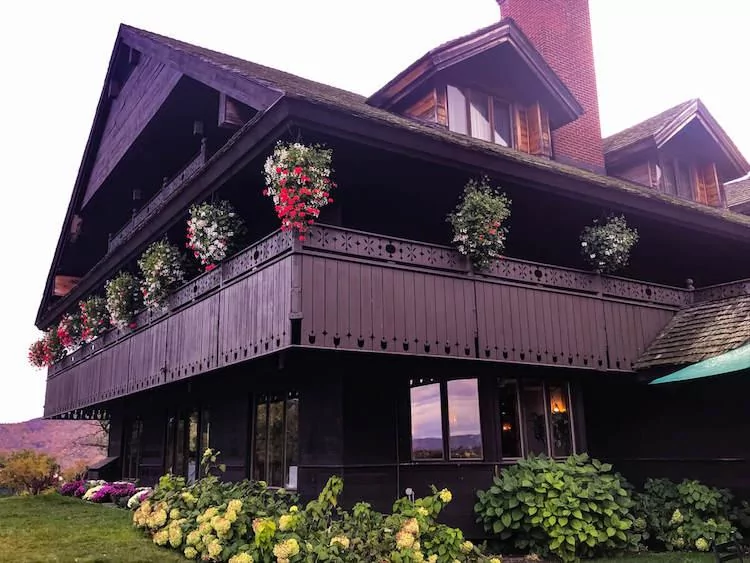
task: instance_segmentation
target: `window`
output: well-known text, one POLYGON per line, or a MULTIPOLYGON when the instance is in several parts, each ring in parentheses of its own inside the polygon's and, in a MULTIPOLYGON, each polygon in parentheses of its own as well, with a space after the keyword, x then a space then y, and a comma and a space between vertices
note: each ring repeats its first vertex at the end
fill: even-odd
POLYGON ((123 478, 132 479, 138 479, 141 451, 141 439, 143 427, 142 421, 138 418, 127 421, 126 426, 125 425, 124 440, 123 467, 123 478))
POLYGON ((555 457, 567 457, 575 452, 573 437, 570 408, 570 392, 567 383, 534 382, 522 384, 513 380, 499 380, 499 403, 500 445, 503 458, 517 458, 532 454, 543 454, 555 457))
POLYGON ((411 382, 410 397, 411 419, 411 447, 413 460, 460 460, 483 459, 483 453, 478 394, 478 379, 456 379, 447 381, 415 380, 411 382))
POLYGON ((261 395, 255 403, 252 479, 266 481, 270 486, 296 489, 299 460, 299 399, 296 393, 292 392, 285 395, 261 395))
POLYGON ((662 173, 660 180, 660 186, 665 193, 678 196, 684 199, 691 200, 695 200, 695 186, 693 168, 688 162, 682 160, 669 158, 671 159, 663 159, 661 167, 662 173))
POLYGON ((492 141, 503 146, 512 146, 512 132, 511 105, 487 94, 473 90, 462 89, 451 85, 447 86, 448 122, 450 130, 488 141, 492 141))
POLYGON ((208 409, 193 409, 189 411, 176 412, 168 417, 167 432, 167 443, 165 464, 167 472, 184 476, 189 484, 200 478, 200 462, 203 451, 209 447, 210 429, 210 418, 208 409))

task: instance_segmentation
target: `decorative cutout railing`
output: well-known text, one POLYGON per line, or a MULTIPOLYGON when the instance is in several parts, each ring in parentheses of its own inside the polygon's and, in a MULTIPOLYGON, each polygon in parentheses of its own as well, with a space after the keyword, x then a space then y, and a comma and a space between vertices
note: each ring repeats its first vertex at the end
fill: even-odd
POLYGON ((207 156, 206 151, 206 138, 201 140, 201 147, 199 153, 178 173, 170 180, 166 180, 161 188, 132 218, 126 225, 110 238, 108 245, 108 253, 119 247, 141 228, 173 198, 194 174, 205 165, 207 156))
POLYGON ((165 310, 157 312, 146 310, 140 312, 135 319, 136 329, 123 329, 113 328, 91 342, 82 346, 51 366, 47 374, 51 376, 70 367, 102 349, 143 329, 153 322, 182 309, 191 302, 248 273, 277 257, 291 250, 294 242, 291 234, 276 231, 240 252, 210 272, 204 273, 177 289, 168 299, 168 306, 165 310))
POLYGON ((717 300, 746 295, 750 295, 750 280, 747 279, 738 281, 701 288, 694 291, 694 302, 704 302, 717 300))
MULTIPOLYGON (((612 297, 641 302, 672 306, 683 306, 692 303, 692 291, 679 288, 609 276, 602 276, 589 272, 509 258, 505 258, 494 263, 488 272, 474 272, 475 276, 495 278, 533 285, 612 297)), ((320 225, 311 230, 302 248, 348 255, 373 260, 379 260, 430 269, 435 269, 464 274, 470 273, 471 269, 467 260, 453 248, 335 227, 320 225)))

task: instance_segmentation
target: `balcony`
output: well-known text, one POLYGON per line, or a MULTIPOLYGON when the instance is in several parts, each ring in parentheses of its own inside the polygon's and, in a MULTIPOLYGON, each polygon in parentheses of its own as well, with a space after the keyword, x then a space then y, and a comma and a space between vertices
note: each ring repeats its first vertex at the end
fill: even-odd
POLYGON ((698 292, 512 259, 499 260, 489 272, 472 273, 465 259, 452 248, 327 226, 317 226, 303 243, 285 233, 275 232, 185 285, 170 297, 168 311, 158 314, 143 312, 136 318, 137 329, 112 330, 49 368, 45 416, 91 416, 111 400, 292 347, 455 358, 609 371, 631 371, 633 362, 679 308, 690 303, 698 292))

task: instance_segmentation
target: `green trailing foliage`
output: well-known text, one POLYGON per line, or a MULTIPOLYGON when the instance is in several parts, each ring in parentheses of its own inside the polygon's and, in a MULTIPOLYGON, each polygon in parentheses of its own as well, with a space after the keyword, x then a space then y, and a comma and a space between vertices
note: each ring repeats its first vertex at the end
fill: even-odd
MULTIPOLYGON (((648 479, 645 484, 643 492, 636 495, 636 513, 647 523, 644 538, 652 548, 680 551, 709 551, 713 542, 722 543, 730 540, 736 535, 736 529, 730 520, 732 495, 728 491, 709 487, 697 481, 685 480, 678 484, 666 479, 648 479)), ((742 510, 735 511, 738 520, 742 510)))
POLYGON ((638 549, 640 537, 632 510, 634 502, 623 478, 612 472, 612 466, 589 458, 583 454, 569 457, 566 461, 557 461, 544 457, 532 457, 502 471, 487 491, 479 491, 475 508, 478 518, 488 532, 498 535, 501 540, 521 551, 534 553, 544 557, 555 555, 564 562, 574 562, 583 557, 591 557, 638 549))

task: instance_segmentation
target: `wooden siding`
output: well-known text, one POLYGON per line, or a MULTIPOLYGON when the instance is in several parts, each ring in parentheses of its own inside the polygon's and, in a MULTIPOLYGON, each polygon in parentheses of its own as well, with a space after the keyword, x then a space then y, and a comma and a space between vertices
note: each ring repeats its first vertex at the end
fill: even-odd
POLYGON ((116 97, 111 102, 100 144, 91 170, 82 205, 86 204, 91 198, 159 109, 182 76, 180 72, 150 57, 143 55, 116 97))
POLYGON ((112 330, 50 368, 45 405, 45 416, 52 416, 104 403, 113 399, 213 370, 218 367, 271 353, 291 344, 290 319, 292 256, 282 256, 292 249, 291 236, 281 233, 275 233, 247 249, 211 272, 202 275, 175 292, 169 299, 171 310, 166 314, 141 313, 137 318, 138 328, 135 332, 112 330))
POLYGON ((317 226, 301 244, 287 234, 276 233, 247 248, 211 272, 199 276, 169 296, 169 314, 139 314, 136 332, 113 330, 50 368, 45 416, 55 416, 284 349, 290 346, 367 351, 390 354, 444 357, 601 370, 630 371, 639 355, 679 308, 693 302, 693 291, 505 258, 480 274, 471 272, 466 260, 451 248, 326 226, 317 226))
POLYGON ((687 291, 617 278, 606 278, 585 272, 506 259, 502 260, 483 276, 467 276, 465 261, 451 249, 326 227, 315 230, 305 243, 302 267, 302 313, 301 346, 449 357, 575 367, 600 370, 632 370, 633 363, 681 305, 686 304, 692 295, 687 291))

